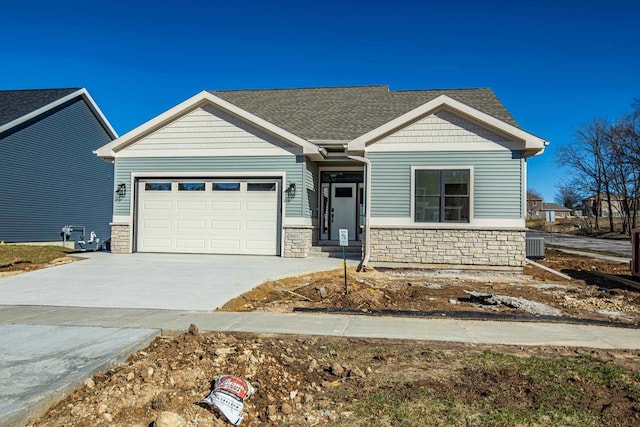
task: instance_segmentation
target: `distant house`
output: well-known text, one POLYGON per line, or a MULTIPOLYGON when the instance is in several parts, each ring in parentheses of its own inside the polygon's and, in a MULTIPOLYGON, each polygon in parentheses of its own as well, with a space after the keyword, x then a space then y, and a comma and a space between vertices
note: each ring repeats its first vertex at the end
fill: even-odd
POLYGON ((114 187, 127 190, 114 204, 111 247, 114 252, 161 252, 251 254, 304 257, 317 245, 335 245, 347 235, 351 245, 362 247, 363 261, 460 265, 488 265, 521 268, 525 262, 525 183, 527 158, 542 153, 547 142, 521 129, 490 89, 391 91, 383 86, 201 92, 97 150, 95 154, 115 164, 114 187))
POLYGON ((537 195, 527 192, 527 219, 537 219, 544 218, 544 214, 541 213, 544 203, 543 198, 537 195))
MULTIPOLYGON (((58 242, 62 240, 61 230, 64 225, 86 226, 86 240, 92 230, 103 241, 109 238, 113 195, 113 166, 95 157, 92 151, 118 137, 116 133, 85 89, 72 88, 68 89, 14 90, 0 91, 0 193, 2 197, 0 204, 0 240, 7 242, 58 242)), ((71 233, 71 239, 76 240, 80 237, 78 233, 71 233)))
POLYGON ((611 209, 609 209, 609 205, 606 194, 602 193, 597 197, 594 195, 588 198, 582 200, 583 209, 583 213, 585 216, 596 215, 596 214, 600 217, 610 217, 608 216, 618 217, 622 215, 623 209, 624 196, 613 194, 611 196, 611 209))
POLYGON ((541 210, 542 217, 548 220, 552 221, 559 218, 567 218, 571 216, 571 209, 565 207, 555 203, 543 203, 543 206, 541 210))

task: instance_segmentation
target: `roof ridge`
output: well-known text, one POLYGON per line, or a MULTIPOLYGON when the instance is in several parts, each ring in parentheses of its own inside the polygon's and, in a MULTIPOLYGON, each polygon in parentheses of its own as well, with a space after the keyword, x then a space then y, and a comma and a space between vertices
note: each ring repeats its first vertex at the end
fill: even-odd
POLYGON ((45 91, 74 90, 74 91, 83 89, 81 88, 83 87, 67 87, 63 88, 48 88, 42 89, 44 88, 36 89, 13 89, 1 90, 0 88, 0 92, 16 92, 37 91, 45 91))
POLYGON ((256 92, 263 91, 276 91, 299 90, 329 89, 337 89, 360 88, 385 88, 389 91, 389 85, 350 85, 346 86, 322 86, 302 87, 280 88, 264 88, 242 89, 213 90, 207 90, 211 93, 228 92, 241 92, 239 91, 247 92, 252 91, 256 92))
POLYGON ((392 90, 391 92, 397 93, 406 92, 426 92, 443 91, 466 90, 487 90, 494 91, 489 87, 462 87, 458 88, 444 88, 422 89, 412 89, 392 90))

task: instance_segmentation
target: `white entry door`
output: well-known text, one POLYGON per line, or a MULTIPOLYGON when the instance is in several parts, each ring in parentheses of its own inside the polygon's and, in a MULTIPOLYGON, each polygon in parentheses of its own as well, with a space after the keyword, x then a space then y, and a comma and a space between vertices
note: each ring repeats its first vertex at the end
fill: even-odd
POLYGON ((331 211, 330 215, 331 221, 331 233, 330 238, 336 241, 339 237, 339 229, 347 229, 349 234, 349 240, 357 240, 356 232, 356 183, 341 183, 339 184, 333 184, 331 198, 331 211))

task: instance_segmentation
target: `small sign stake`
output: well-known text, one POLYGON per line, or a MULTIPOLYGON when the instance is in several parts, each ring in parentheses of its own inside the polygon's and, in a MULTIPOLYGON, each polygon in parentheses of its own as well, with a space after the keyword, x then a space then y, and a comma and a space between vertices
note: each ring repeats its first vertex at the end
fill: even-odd
POLYGON ((346 248, 348 245, 348 229, 339 229, 339 243, 342 248, 343 252, 344 277, 345 293, 346 294, 348 293, 347 276, 346 252, 346 248))

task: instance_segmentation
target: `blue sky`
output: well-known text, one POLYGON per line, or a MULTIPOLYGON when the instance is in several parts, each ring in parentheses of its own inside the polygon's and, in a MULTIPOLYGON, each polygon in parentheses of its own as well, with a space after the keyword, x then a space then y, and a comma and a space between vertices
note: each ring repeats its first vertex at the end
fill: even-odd
POLYGON ((552 142, 543 155, 529 160, 528 187, 538 190, 550 202, 567 173, 554 164, 557 147, 570 143, 578 125, 599 117, 613 118, 628 110, 633 99, 640 96, 640 3, 629 0, 479 1, 441 2, 394 0, 225 1, 205 0, 53 1, 5 0, 0 15, 1 89, 86 87, 120 135, 202 90, 385 84, 393 90, 407 89, 491 87, 524 129, 552 142))

